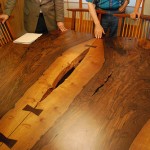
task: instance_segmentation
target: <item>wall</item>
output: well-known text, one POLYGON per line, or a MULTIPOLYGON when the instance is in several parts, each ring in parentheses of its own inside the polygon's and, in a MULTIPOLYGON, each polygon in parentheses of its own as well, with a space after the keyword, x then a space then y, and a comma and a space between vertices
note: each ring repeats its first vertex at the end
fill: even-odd
POLYGON ((143 12, 143 15, 147 15, 150 16, 150 8, 149 10, 150 4, 150 0, 145 0, 143 12))
POLYGON ((129 2, 128 6, 135 6, 135 4, 136 0, 130 0, 130 4, 129 2))

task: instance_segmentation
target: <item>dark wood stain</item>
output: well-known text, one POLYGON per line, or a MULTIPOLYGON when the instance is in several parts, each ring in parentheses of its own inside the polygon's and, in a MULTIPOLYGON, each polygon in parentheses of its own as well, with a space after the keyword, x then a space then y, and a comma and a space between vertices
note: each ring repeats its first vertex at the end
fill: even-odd
POLYGON ((66 112, 60 119, 56 121, 52 128, 44 135, 41 138, 34 146, 31 150, 39 150, 46 146, 48 150, 109 150, 128 150, 131 144, 141 129, 150 117, 150 51, 148 51, 138 47, 137 41, 136 39, 122 38, 118 38, 114 39, 105 39, 104 43, 105 45, 105 63, 103 67, 95 76, 85 87, 79 95, 75 99, 66 112))
POLYGON ((17 141, 17 140, 6 138, 1 132, 0 135, 0 142, 3 142, 4 143, 11 149, 17 141))
POLYGON ((23 109, 24 111, 28 111, 33 113, 38 116, 40 115, 43 110, 34 108, 29 105, 26 105, 23 109))

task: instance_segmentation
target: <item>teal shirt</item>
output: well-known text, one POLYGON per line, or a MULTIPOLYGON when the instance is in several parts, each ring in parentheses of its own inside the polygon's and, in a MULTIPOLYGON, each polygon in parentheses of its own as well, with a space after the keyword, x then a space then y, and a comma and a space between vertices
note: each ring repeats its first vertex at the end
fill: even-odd
POLYGON ((85 1, 90 2, 96 5, 97 10, 98 8, 106 10, 115 10, 119 8, 124 2, 124 0, 87 0, 85 1))

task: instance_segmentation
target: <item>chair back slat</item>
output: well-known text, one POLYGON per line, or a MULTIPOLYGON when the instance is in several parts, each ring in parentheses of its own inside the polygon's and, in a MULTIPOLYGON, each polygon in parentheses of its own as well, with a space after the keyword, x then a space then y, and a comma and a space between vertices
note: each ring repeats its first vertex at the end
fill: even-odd
POLYGON ((4 45, 13 40, 13 38, 9 29, 7 25, 7 23, 2 24, 4 23, 0 23, 0 39, 2 42, 1 41, 1 46, 4 45))
MULTIPOLYGON (((13 37, 13 33, 10 26, 8 21, 7 21, 4 23, 0 22, 0 46, 4 45, 12 41, 14 36, 13 37)), ((0 13, 2 13, 2 8, 0 3, 0 13)))

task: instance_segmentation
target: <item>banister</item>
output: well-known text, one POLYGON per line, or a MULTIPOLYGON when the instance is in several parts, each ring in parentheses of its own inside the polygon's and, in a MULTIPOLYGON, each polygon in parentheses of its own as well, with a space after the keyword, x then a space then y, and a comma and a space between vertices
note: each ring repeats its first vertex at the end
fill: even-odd
MULTIPOLYGON (((89 10, 88 9, 78 8, 71 8, 67 9, 68 11, 77 12, 89 12, 89 10)), ((117 17, 122 17, 123 18, 128 17, 129 19, 130 15, 131 14, 121 13, 119 14, 112 14, 117 17)), ((101 9, 95 11, 97 12, 95 13, 100 14, 107 14, 107 12, 103 10, 99 10, 101 9)), ((141 15, 140 17, 141 19, 145 19, 150 20, 150 16, 146 15, 141 15)))

